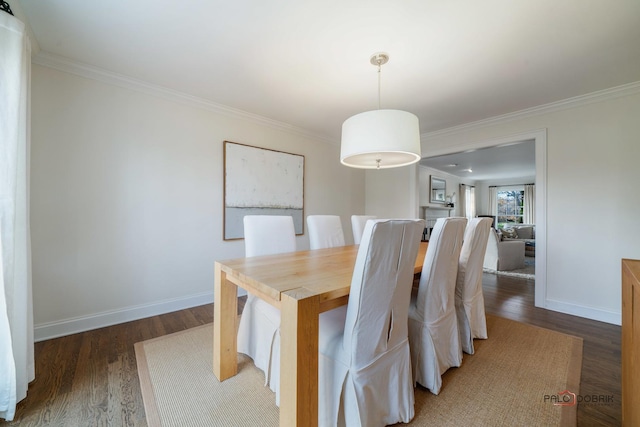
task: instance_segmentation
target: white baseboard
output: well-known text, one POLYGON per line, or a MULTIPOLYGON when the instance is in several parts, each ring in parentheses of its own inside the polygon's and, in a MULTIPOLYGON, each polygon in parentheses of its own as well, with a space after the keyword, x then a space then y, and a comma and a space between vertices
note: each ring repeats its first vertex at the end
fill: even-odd
MULTIPOLYGON (((131 307, 52 322, 35 325, 34 336, 36 342, 68 335, 117 324, 171 312, 201 305, 213 303, 213 292, 206 292, 200 294, 131 307)), ((544 308, 563 313, 617 325, 621 325, 621 313, 606 311, 547 299, 544 308)), ((240 290, 239 296, 247 293, 240 290)))
POLYGON ((546 299, 544 308, 563 313, 616 325, 621 325, 621 312, 614 312, 588 307, 571 304, 554 300, 546 299))
POLYGON ((204 293, 146 304, 119 309, 53 322, 46 323, 35 325, 34 330, 34 338, 36 342, 86 331, 103 327, 171 312, 201 305, 209 304, 213 302, 214 296, 213 292, 206 292, 204 293))

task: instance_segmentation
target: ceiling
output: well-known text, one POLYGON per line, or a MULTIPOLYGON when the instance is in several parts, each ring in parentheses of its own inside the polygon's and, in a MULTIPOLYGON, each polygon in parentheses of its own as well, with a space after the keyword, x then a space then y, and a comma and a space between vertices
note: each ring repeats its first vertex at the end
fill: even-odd
POLYGON ((535 165, 535 141, 531 140, 488 148, 422 159, 419 164, 453 175, 475 181, 482 180, 493 180, 523 178, 530 179, 536 176, 535 165))
POLYGON ((98 68, 283 123, 338 143, 342 122, 353 114, 377 108, 377 71, 368 61, 374 52, 385 51, 391 56, 381 73, 381 107, 413 111, 420 119, 421 134, 635 82, 640 80, 640 0, 522 0, 507 2, 500 0, 392 0, 267 0, 180 0, 139 0, 124 3, 78 0, 12 0, 20 4, 29 21, 42 52, 98 68))

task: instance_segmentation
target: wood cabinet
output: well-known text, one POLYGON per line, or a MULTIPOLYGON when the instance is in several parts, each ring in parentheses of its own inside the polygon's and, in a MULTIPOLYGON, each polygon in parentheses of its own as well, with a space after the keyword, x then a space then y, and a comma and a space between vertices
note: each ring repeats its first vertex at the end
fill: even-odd
POLYGON ((622 422, 623 426, 640 426, 640 305, 640 260, 622 259, 622 266, 622 422))

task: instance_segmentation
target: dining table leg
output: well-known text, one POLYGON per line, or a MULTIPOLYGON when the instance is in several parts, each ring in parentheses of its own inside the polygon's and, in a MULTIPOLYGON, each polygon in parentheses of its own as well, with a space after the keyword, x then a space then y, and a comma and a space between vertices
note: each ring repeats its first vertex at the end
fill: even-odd
POLYGON ((214 311, 213 334, 213 372, 219 381, 223 381, 237 374, 238 367, 237 354, 237 286, 226 279, 226 273, 222 271, 218 263, 216 263, 214 274, 214 311))
POLYGON ((319 320, 320 308, 318 296, 305 296, 302 289, 282 293, 281 308, 281 337, 280 426, 317 426, 318 422, 318 348, 319 320))

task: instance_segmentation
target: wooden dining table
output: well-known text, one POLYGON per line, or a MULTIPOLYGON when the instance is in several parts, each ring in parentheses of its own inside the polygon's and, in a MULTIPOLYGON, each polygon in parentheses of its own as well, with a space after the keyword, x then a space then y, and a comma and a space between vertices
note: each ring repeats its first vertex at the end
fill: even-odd
MULTIPOLYGON (((315 426, 318 421, 318 348, 319 316, 322 312, 347 304, 352 276, 359 245, 293 252, 283 254, 234 259, 215 262, 213 356, 213 371, 218 380, 223 381, 237 374, 238 368, 237 341, 237 287, 241 288, 263 299, 281 311, 280 426, 315 426)), ((421 242, 413 273, 420 274, 426 253, 428 242, 421 242)))

